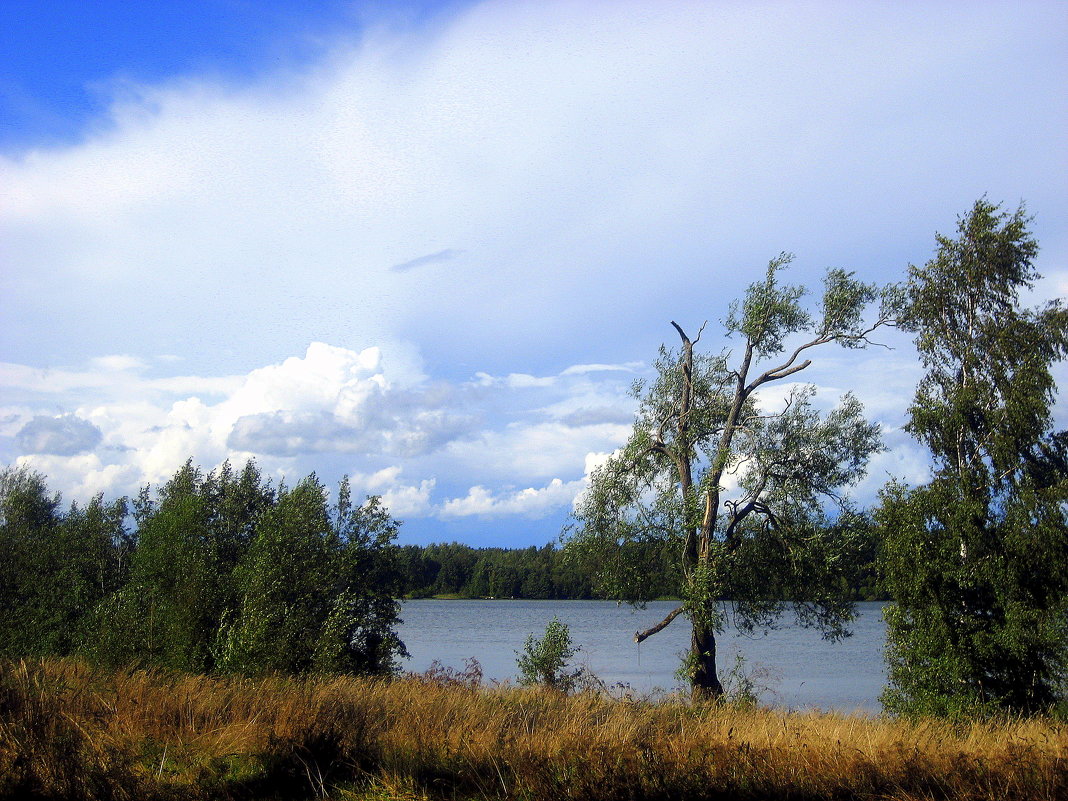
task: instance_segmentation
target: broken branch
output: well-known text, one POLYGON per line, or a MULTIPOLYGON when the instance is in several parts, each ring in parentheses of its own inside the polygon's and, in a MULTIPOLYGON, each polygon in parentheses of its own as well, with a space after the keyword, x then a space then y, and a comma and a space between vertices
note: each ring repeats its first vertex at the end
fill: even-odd
POLYGON ((684 607, 680 606, 667 615, 667 617, 659 623, 643 632, 636 631, 634 637, 634 642, 639 643, 668 626, 676 617, 684 611, 684 607))

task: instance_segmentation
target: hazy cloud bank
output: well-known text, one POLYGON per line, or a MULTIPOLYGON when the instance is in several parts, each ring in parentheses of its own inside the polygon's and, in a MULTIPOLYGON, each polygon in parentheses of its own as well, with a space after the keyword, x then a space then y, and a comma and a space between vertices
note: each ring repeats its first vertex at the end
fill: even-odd
MULTIPOLYGON (((895 281, 933 253, 935 231, 952 235, 955 218, 984 192, 994 201, 1028 201, 1041 250, 1035 302, 1068 292, 1068 197, 1051 176, 1068 174, 1068 18, 1062 3, 884 4, 501 2, 455 6, 419 28, 401 23, 335 31, 317 57, 239 81, 194 73, 146 84, 115 79, 107 109, 74 144, 1 154, 0 385, 0 452, 41 469, 68 496, 126 492, 166 478, 190 455, 205 466, 253 457, 273 476, 351 474, 364 491, 380 492, 405 513, 441 522, 563 513, 582 485, 591 455, 609 453, 626 438, 634 405, 626 393, 679 321, 689 331, 710 320, 703 343, 716 350, 716 322, 781 249, 799 254, 786 280, 816 287, 826 266, 850 268, 864 281, 895 281)), ((890 450, 876 458, 858 497, 870 500, 889 473, 922 481, 927 458, 900 429, 919 372, 908 346, 855 354, 823 353, 807 375, 829 399, 852 389, 884 428, 890 450)))

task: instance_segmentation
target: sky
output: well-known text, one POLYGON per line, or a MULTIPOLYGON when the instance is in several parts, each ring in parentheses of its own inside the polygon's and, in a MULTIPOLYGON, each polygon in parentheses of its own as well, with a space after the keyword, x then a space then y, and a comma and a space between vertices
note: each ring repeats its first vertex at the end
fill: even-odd
MULTIPOLYGON (((715 352, 733 345, 720 334, 729 306, 782 250, 797 255, 785 278, 817 292, 824 270, 838 266, 869 282, 896 282, 934 254, 936 232, 953 235, 957 218, 983 196, 1012 210, 1025 201, 1041 251, 1035 265, 1043 277, 1026 299, 1035 304, 1068 295, 1068 7, 1059 2, 497 2, 206 0, 144 3, 7 0, 0 4, 0 463, 35 468, 66 501, 127 494, 168 479, 189 457, 206 470, 252 458, 272 480, 293 482, 313 471, 329 486, 348 474, 357 492, 379 494, 403 524, 400 542, 462 541, 477 546, 539 546, 557 537, 592 470, 625 441, 634 418, 633 381, 649 377, 660 344, 674 344, 673 319, 692 333, 709 321, 700 344, 715 352)), ((916 484, 928 476, 927 454, 901 430, 921 370, 908 337, 889 331, 889 349, 823 350, 805 374, 826 406, 851 390, 882 427, 885 445, 853 497, 866 506, 891 475, 916 484)), ((1063 400, 1055 422, 1068 426, 1063 400)))

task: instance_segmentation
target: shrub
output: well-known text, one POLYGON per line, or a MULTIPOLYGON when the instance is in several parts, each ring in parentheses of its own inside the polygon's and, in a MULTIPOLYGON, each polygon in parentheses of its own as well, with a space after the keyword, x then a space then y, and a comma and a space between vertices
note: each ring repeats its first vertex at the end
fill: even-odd
POLYGON ((519 683, 525 686, 539 684, 548 688, 567 693, 574 689, 582 674, 581 668, 568 670, 568 662, 580 649, 572 643, 569 627, 554 617, 547 625, 543 638, 538 639, 532 634, 528 635, 523 652, 518 652, 519 683))

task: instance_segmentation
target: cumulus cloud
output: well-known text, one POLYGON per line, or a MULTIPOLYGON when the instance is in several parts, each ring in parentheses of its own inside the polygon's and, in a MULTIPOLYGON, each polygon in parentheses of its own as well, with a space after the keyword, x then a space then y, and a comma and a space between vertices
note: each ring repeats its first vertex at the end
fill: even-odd
MULTIPOLYGON (((131 494, 145 482, 139 465, 106 461, 100 452, 87 452, 71 456, 40 454, 19 457, 15 462, 17 466, 25 466, 47 476, 50 489, 60 490, 63 496, 75 500, 85 501, 101 493, 112 498, 120 494, 116 489, 121 489, 121 494, 131 494)), ((167 475, 173 474, 179 465, 172 465, 167 475)))
POLYGON ((258 454, 293 456, 308 452, 316 453, 333 450, 345 452, 366 452, 374 447, 365 432, 346 426, 329 412, 296 412, 276 411, 243 416, 236 421, 227 438, 227 446, 233 449, 258 454))
POLYGON ((98 446, 103 438, 102 431, 90 422, 71 413, 57 417, 36 416, 24 425, 15 436, 16 444, 23 453, 32 454, 47 454, 61 456, 72 456, 92 450, 98 446))
POLYGON ((236 420, 227 438, 227 447, 236 450, 280 456, 296 456, 301 454, 329 452, 415 456, 427 454, 468 433, 473 425, 473 418, 438 409, 415 409, 410 417, 405 417, 401 411, 407 405, 411 411, 412 400, 399 393, 392 395, 384 392, 345 419, 330 411, 275 411, 243 416, 236 420))
POLYGON ((417 355, 403 350, 395 366, 392 351, 377 347, 355 350, 315 342, 302 353, 239 375, 217 378, 193 376, 149 377, 140 367, 122 371, 122 380, 107 380, 121 364, 92 359, 87 367, 41 373, 18 365, 6 365, 7 374, 33 401, 0 410, 0 448, 5 440, 24 454, 20 460, 84 492, 106 490, 127 495, 146 483, 161 483, 190 456, 208 470, 226 459, 238 462, 255 457, 266 473, 280 479, 316 470, 323 476, 349 474, 357 491, 380 495, 394 513, 403 516, 523 515, 534 519, 566 506, 581 487, 580 469, 587 453, 617 447, 629 430, 618 413, 607 406, 620 390, 607 370, 593 379, 579 373, 528 386, 522 381, 432 381, 420 371, 417 355), (560 409, 587 408, 586 419, 546 419, 536 408, 517 418, 511 407, 519 396, 560 409), (88 393, 94 401, 74 415, 51 417, 38 410, 68 396, 88 393), (546 486, 515 491, 507 487, 544 475, 546 486), (588 406, 591 398, 601 398, 602 406, 588 406))
POLYGON ((322 454, 346 454, 419 456, 434 452, 453 439, 468 434, 477 419, 463 410, 456 387, 427 380, 415 367, 410 353, 402 355, 395 366, 377 346, 358 351, 312 342, 303 355, 252 370, 244 376, 146 378, 129 360, 93 359, 85 369, 38 371, 19 365, 3 365, 3 372, 28 399, 25 404, 5 410, 10 439, 21 453, 70 457, 104 444, 109 454, 96 470, 131 466, 107 473, 115 479, 137 477, 138 482, 159 482, 191 455, 210 467, 226 458, 275 457, 279 467, 322 454), (92 397, 93 403, 77 415, 54 417, 34 412, 34 406, 48 406, 72 396, 92 397))
POLYGON ((548 485, 540 488, 528 488, 513 492, 494 493, 482 486, 472 486, 465 497, 446 500, 441 512, 442 517, 491 516, 520 515, 532 518, 539 518, 569 506, 585 484, 582 480, 565 482, 555 477, 548 485))
POLYGON ((225 438, 229 448, 260 454, 291 456, 309 452, 376 453, 411 456, 426 454, 469 432, 477 420, 458 409, 454 390, 448 384, 424 382, 422 376, 402 375, 397 382, 383 366, 381 349, 374 347, 358 352, 314 342, 303 357, 291 357, 278 364, 254 370, 231 396, 218 407, 218 427, 229 425, 225 438))
POLYGON ((529 487, 519 490, 505 490, 494 492, 481 485, 472 486, 465 496, 446 500, 440 509, 440 516, 447 519, 477 516, 490 518, 511 515, 519 515, 536 520, 574 506, 588 487, 592 472, 607 461, 611 454, 598 452, 588 452, 583 459, 584 471, 582 478, 570 481, 554 478, 542 488, 529 487))
POLYGON ((391 514, 399 518, 424 516, 432 513, 432 502, 431 497, 437 481, 433 478, 424 479, 415 484, 407 484, 401 479, 402 467, 394 465, 369 474, 357 473, 350 475, 350 481, 352 486, 369 494, 378 495, 391 514))

